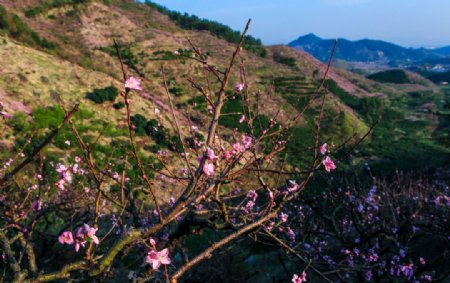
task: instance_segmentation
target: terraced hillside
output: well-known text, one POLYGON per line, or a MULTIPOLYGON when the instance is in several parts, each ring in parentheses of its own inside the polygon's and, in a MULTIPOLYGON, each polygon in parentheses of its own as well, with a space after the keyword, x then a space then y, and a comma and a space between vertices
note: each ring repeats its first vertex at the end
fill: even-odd
MULTIPOLYGON (((187 130, 189 125, 184 113, 189 113, 190 118, 202 131, 206 121, 207 104, 198 90, 192 87, 190 81, 204 80, 203 60, 220 69, 224 69, 236 44, 208 29, 208 25, 201 28, 183 28, 155 7, 124 0, 96 1, 53 0, 39 1, 17 1, 3 0, 2 4, 5 23, 1 26, 0 51, 0 93, 6 112, 10 116, 17 112, 31 113, 33 108, 53 106, 61 102, 68 106, 78 102, 96 117, 110 124, 125 128, 124 109, 120 107, 120 96, 111 101, 98 104, 86 98, 87 93, 110 86, 121 87, 121 71, 112 39, 120 43, 123 59, 129 73, 142 78, 145 91, 141 96, 133 97, 133 113, 142 115, 148 121, 157 119, 168 128, 170 124, 169 105, 161 75, 162 65, 183 130, 187 130), (197 61, 186 59, 193 54, 191 43, 201 50, 203 58, 197 61), (157 108, 162 110, 162 115, 156 116, 153 111, 157 108), (177 50, 182 56, 173 54, 177 50)), ((260 103, 259 110, 264 119, 272 117, 281 110, 277 118, 284 123, 299 113, 309 99, 316 91, 326 69, 325 65, 304 52, 295 50, 285 46, 266 47, 264 55, 251 49, 243 50, 240 60, 245 63, 246 79, 249 89, 251 104, 260 103)), ((418 82, 408 86, 395 86, 382 84, 342 70, 332 69, 328 74, 327 88, 329 93, 325 106, 323 129, 324 138, 337 145, 355 134, 362 136, 381 115, 373 105, 391 105, 396 99, 416 90, 435 92, 435 86, 418 82)), ((303 162, 296 158, 311 142, 302 137, 314 129, 319 105, 316 101, 306 113, 293 134, 294 143, 290 152, 292 164, 303 162)), ((238 115, 224 121, 231 134, 233 128, 240 128, 238 115)), ((397 122, 407 121, 414 113, 405 111, 406 107, 400 106, 397 122)), ((426 118, 427 137, 432 135, 436 116, 426 118)), ((241 82, 239 70, 234 69, 231 85, 241 82)), ((142 136, 141 141, 146 144, 155 144, 154 138, 142 136)), ((361 156, 364 161, 373 158, 371 154, 361 156)), ((231 102, 228 110, 236 112, 231 102)))

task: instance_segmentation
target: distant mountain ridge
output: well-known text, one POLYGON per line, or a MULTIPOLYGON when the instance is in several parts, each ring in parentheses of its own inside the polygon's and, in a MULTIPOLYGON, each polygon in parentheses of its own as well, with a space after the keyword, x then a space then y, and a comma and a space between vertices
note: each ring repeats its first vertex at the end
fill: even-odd
POLYGON ((450 56, 450 46, 444 46, 446 47, 437 48, 432 50, 433 52, 446 56, 450 56))
MULTIPOLYGON (((340 38, 338 47, 336 51, 335 58, 351 62, 363 62, 398 63, 420 62, 421 61, 441 58, 446 56, 450 56, 450 47, 445 47, 432 50, 423 48, 413 49, 415 48, 406 48, 389 42, 378 40, 364 39, 355 41, 351 41, 346 39, 340 38)), ((303 36, 287 44, 291 47, 308 52, 319 60, 324 61, 328 60, 335 39, 323 39, 311 33, 303 36)))

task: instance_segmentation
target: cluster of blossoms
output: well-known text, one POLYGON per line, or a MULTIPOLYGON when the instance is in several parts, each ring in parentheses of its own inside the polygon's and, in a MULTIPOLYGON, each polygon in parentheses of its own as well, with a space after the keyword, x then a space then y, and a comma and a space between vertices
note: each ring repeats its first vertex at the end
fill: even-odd
POLYGON ((253 190, 252 190, 248 192, 246 196, 249 200, 248 201, 244 207, 242 207, 242 209, 245 213, 249 213, 249 210, 253 208, 255 204, 256 200, 258 196, 257 192, 253 190))
POLYGON ((302 283, 307 281, 306 276, 307 276, 306 272, 303 272, 300 276, 296 274, 294 274, 292 280, 290 280, 294 283, 302 283))
POLYGON ((98 229, 93 227, 91 227, 87 224, 82 225, 84 226, 78 228, 74 237, 71 231, 66 231, 64 232, 58 237, 58 241, 62 244, 66 244, 71 245, 75 244, 75 251, 78 252, 80 248, 80 246, 84 247, 87 242, 87 241, 91 241, 96 244, 99 244, 99 240, 97 236, 95 235, 98 229))
POLYGON ((251 137, 245 135, 241 137, 241 141, 239 142, 234 143, 232 146, 232 150, 226 151, 224 151, 224 158, 227 159, 227 160, 240 153, 243 153, 248 150, 251 146, 253 141, 251 137))
MULTIPOLYGON (((246 152, 251 147, 253 140, 250 136, 243 135, 240 141, 233 144, 231 150, 227 150, 223 147, 220 148, 223 153, 223 157, 225 160, 229 160, 238 154, 246 152)), ((215 167, 214 163, 219 159, 219 157, 212 148, 206 148, 206 160, 203 166, 203 173, 209 177, 213 176, 215 172, 215 167)), ((199 164, 201 164, 202 158, 198 156, 197 160, 199 164)))
MULTIPOLYGON (((218 158, 215 154, 214 150, 210 148, 208 148, 206 154, 207 160, 206 160, 204 165, 203 166, 203 173, 209 177, 214 175, 215 169, 214 161, 218 158)), ((201 158, 199 158, 198 160, 200 164, 201 162, 201 158)))
POLYGON ((56 169, 56 170, 59 174, 59 179, 56 184, 59 189, 64 190, 65 190, 65 186, 66 184, 70 184, 72 181, 72 174, 70 169, 71 168, 62 164, 57 164, 56 169))
POLYGON ((161 266, 161 264, 165 265, 169 265, 171 262, 171 260, 169 256, 169 250, 166 248, 160 251, 157 251, 156 246, 156 242, 154 239, 150 239, 150 244, 152 247, 145 258, 145 261, 152 266, 153 269, 156 270, 161 266))
POLYGON ((56 183, 56 186, 61 190, 65 190, 65 186, 72 183, 72 178, 73 180, 72 174, 80 175, 81 176, 85 174, 85 170, 80 168, 79 167, 79 162, 82 160, 78 157, 76 157, 75 160, 75 164, 68 166, 58 163, 56 166, 56 172, 58 173, 59 179, 56 183))
MULTIPOLYGON (((439 268, 434 267, 445 263, 436 259, 432 252, 411 243, 410 239, 428 238, 436 240, 435 246, 440 247, 449 239, 448 234, 436 227, 444 227, 448 221, 448 205, 445 200, 449 193, 448 186, 444 184, 426 187, 420 184, 416 187, 399 183, 392 186, 374 178, 371 186, 367 190, 348 187, 345 191, 341 188, 330 188, 319 194, 311 196, 306 195, 296 203, 284 208, 284 213, 279 214, 279 223, 272 222, 265 226, 265 230, 278 234, 284 238, 291 238, 291 230, 300 237, 295 245, 289 244, 313 264, 326 265, 328 270, 338 270, 344 265, 347 270, 341 272, 341 277, 350 282, 356 281, 362 268, 365 281, 383 281, 387 278, 408 282, 430 282, 437 277, 439 268), (289 214, 289 228, 282 220, 289 214), (334 213, 339 206, 339 214, 334 213), (315 232, 309 232, 313 226, 315 232)), ((296 187, 294 183, 288 182, 287 189, 296 187)))
POLYGON ((5 162, 5 164, 3 166, 4 169, 6 169, 11 166, 11 165, 13 161, 14 160, 10 158, 10 160, 9 158, 7 162, 5 162))
POLYGON ((299 186, 295 180, 289 180, 287 186, 286 185, 287 193, 291 193, 297 191, 299 188, 299 186))
MULTIPOLYGON (((326 171, 329 172, 336 169, 336 166, 329 156, 327 156, 323 159, 322 163, 325 168, 326 171)), ((319 151, 320 151, 322 155, 326 155, 328 151, 327 146, 328 146, 326 142, 319 147, 319 151)))

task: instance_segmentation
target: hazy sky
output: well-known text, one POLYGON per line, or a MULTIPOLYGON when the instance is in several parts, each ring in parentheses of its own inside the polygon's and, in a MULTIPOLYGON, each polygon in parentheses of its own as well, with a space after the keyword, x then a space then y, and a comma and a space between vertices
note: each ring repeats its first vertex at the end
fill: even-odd
POLYGON ((385 40, 409 47, 418 47, 422 46, 431 47, 450 45, 450 0, 155 0, 153 1, 171 9, 196 15, 200 17, 218 21, 238 30, 242 30, 248 18, 252 18, 253 22, 250 34, 261 39, 266 44, 288 43, 301 35, 312 32, 324 38, 344 37, 353 40, 365 38, 385 40))

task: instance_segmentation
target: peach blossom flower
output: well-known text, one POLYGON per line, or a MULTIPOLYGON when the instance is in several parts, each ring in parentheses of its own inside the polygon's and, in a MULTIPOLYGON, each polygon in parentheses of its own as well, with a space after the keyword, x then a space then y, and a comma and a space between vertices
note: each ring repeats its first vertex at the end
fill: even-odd
POLYGON ((203 167, 203 172, 208 176, 212 176, 214 175, 214 171, 215 169, 214 164, 210 163, 211 162, 206 162, 203 167))
POLYGON ((331 170, 335 170, 336 169, 336 165, 335 164, 328 155, 322 162, 323 166, 324 164, 325 169, 327 172, 331 172, 331 170))
POLYGON ((254 190, 252 190, 248 192, 247 195, 248 198, 253 200, 254 201, 257 199, 258 195, 256 191, 254 190))
POLYGON ((240 83, 235 86, 235 91, 238 93, 242 92, 245 86, 243 83, 240 83))
POLYGON ((296 274, 295 273, 292 279, 292 282, 295 283, 302 283, 307 281, 306 278, 306 273, 304 272, 299 276, 296 274))
POLYGON ((140 84, 141 84, 141 80, 134 77, 130 77, 126 80, 125 84, 125 88, 132 90, 135 90, 142 91, 142 88, 140 84))
POLYGON ((84 231, 85 237, 92 239, 92 240, 95 244, 99 244, 99 240, 97 236, 94 234, 96 233, 98 229, 93 227, 91 227, 87 224, 84 224, 84 228, 85 232, 84 231))
POLYGON ((74 241, 73 237, 72 232, 68 231, 64 231, 58 238, 58 241, 62 244, 68 244, 70 245, 74 243, 74 241))
POLYGON ((171 261, 169 257, 169 252, 167 248, 159 252, 155 250, 151 250, 147 255, 146 258, 146 262, 150 264, 154 270, 157 270, 160 266, 162 264, 167 265, 171 263, 171 261))
POLYGON ((319 149, 322 155, 325 155, 327 151, 327 143, 325 143, 323 144, 319 147, 319 149))
POLYGON ((224 158, 227 159, 231 158, 232 154, 230 151, 225 151, 224 154, 224 158))
POLYGON ((213 160, 217 158, 217 154, 216 156, 215 153, 213 149, 209 148, 207 150, 207 157, 209 160, 213 160))
POLYGON ((76 236, 75 239, 75 251, 78 252, 80 248, 80 246, 85 246, 86 242, 84 238, 83 232, 82 231, 82 227, 79 227, 77 230, 76 236))

